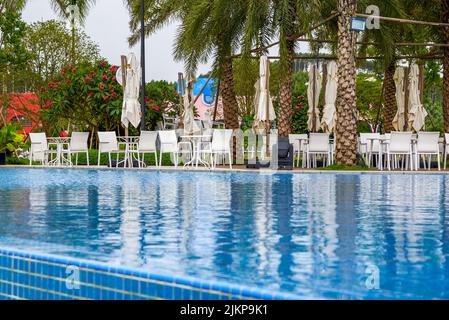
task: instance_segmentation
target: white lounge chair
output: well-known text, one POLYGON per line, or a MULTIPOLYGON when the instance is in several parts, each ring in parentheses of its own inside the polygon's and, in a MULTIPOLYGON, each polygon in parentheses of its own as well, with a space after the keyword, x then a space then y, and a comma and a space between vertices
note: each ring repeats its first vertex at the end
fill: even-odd
POLYGON ((181 146, 187 146, 187 153, 192 157, 192 148, 190 143, 184 142, 178 143, 178 138, 175 130, 167 130, 158 132, 160 141, 160 153, 159 166, 163 165, 162 164, 162 158, 164 153, 168 153, 172 154, 174 159, 175 167, 177 167, 179 163, 179 154, 185 154, 186 152, 184 149, 181 149, 181 146))
POLYGON ((40 162, 44 165, 48 165, 48 157, 50 153, 50 151, 48 145, 47 138, 45 133, 30 133, 29 135, 31 143, 29 159, 30 161, 30 166, 32 165, 33 161, 40 162))
POLYGON ((224 160, 228 156, 230 168, 231 170, 233 161, 231 145, 232 141, 233 133, 233 129, 214 129, 213 136, 211 146, 211 153, 213 158, 212 165, 214 169, 218 161, 218 156, 223 154, 224 160))
POLYGON ((440 136, 439 132, 418 132, 418 138, 416 146, 415 155, 415 168, 416 170, 420 169, 420 157, 423 156, 424 158, 424 168, 426 168, 425 156, 428 156, 429 171, 431 168, 431 162, 432 156, 436 156, 438 163, 438 170, 441 170, 440 158, 439 141, 439 136, 440 136))
POLYGON ((393 169, 399 168, 398 156, 402 156, 402 168, 404 168, 404 162, 406 168, 413 169, 413 161, 412 138, 412 132, 391 132, 390 140, 386 147, 387 159, 387 164, 388 170, 391 170, 392 168, 391 162, 393 162, 393 169))
MULTIPOLYGON (((138 146, 138 149, 136 150, 139 162, 139 167, 141 167, 141 160, 143 164, 144 163, 145 157, 145 153, 153 153, 155 158, 155 163, 158 167, 157 145, 158 132, 156 131, 142 131, 140 135, 138 146)), ((131 150, 132 153, 135 150, 131 150)))
POLYGON ((315 168, 317 166, 316 159, 317 156, 320 155, 323 157, 323 166, 330 165, 332 164, 332 152, 329 139, 330 135, 327 133, 311 133, 307 145, 306 150, 307 162, 307 168, 311 168, 312 161, 315 168))
POLYGON ((117 162, 116 166, 118 166, 119 156, 120 150, 116 134, 113 130, 109 132, 98 132, 99 141, 98 160, 98 166, 100 166, 101 154, 104 153, 108 153, 109 162, 109 166, 112 167, 112 163, 111 154, 116 152, 117 156, 117 162))
POLYGON ((90 164, 89 155, 88 141, 89 137, 89 132, 73 132, 70 141, 69 146, 67 150, 63 150, 64 153, 68 154, 68 156, 71 163, 72 155, 75 155, 75 165, 78 165, 78 154, 80 153, 84 153, 86 154, 87 162, 87 166, 91 165, 90 164))

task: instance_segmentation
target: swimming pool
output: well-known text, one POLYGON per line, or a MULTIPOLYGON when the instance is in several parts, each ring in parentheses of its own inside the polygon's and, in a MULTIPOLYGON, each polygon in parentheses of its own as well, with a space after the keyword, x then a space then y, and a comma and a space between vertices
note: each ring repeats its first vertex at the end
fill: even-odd
MULTIPOLYGON (((196 295, 187 288, 205 286, 216 293, 229 286, 228 298, 267 298, 262 293, 271 294, 273 298, 386 299, 449 299, 449 201, 446 197, 449 187, 449 176, 417 174, 271 174, 246 173, 85 170, 0 169, 0 290, 4 297, 15 297, 22 291, 38 285, 27 278, 32 262, 43 259, 54 264, 75 264, 87 268, 89 263, 102 270, 130 270, 131 277, 147 275, 164 282, 156 276, 183 279, 189 283, 184 289, 187 295, 171 291, 155 298, 217 298, 217 295, 196 295), (21 270, 21 261, 11 262, 13 256, 26 258, 26 271, 14 276, 12 269, 21 270), (234 295, 229 293, 240 286, 246 290, 234 295), (15 288, 14 283, 22 280, 28 283, 15 288), (213 283, 220 284, 212 290, 213 283)), ((43 296, 47 298, 71 298, 68 294, 43 296)), ((143 284, 138 284, 141 299, 151 297, 142 292, 143 284)), ((48 287, 54 285, 50 275, 48 283, 38 283, 48 287)), ((107 298, 93 294, 92 298, 107 298)), ((91 281, 97 282, 94 274, 91 281)))

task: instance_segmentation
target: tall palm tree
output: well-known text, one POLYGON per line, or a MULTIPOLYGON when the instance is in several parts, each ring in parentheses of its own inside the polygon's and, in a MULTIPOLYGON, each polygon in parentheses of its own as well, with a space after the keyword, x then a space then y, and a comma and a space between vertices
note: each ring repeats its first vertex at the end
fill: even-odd
MULTIPOLYGON (((233 72, 232 56, 239 44, 239 40, 245 19, 245 0, 234 1, 222 0, 165 0, 161 1, 153 0, 146 0, 145 25, 145 34, 152 34, 166 24, 175 21, 181 22, 175 43, 174 50, 175 59, 186 63, 186 71, 193 76, 199 64, 207 61, 211 56, 214 60, 214 70, 220 81, 220 89, 223 100, 225 123, 226 127, 235 129, 239 127, 237 112, 237 101, 235 96, 233 72)), ((129 40, 131 44, 136 43, 140 36, 139 24, 140 16, 139 0, 128 0, 131 16, 130 26, 133 33, 129 40)))
MULTIPOLYGON (((247 58, 253 51, 250 49, 254 46, 262 48, 268 42, 273 41, 274 37, 278 37, 279 43, 281 74, 279 86, 279 94, 278 127, 280 137, 286 137, 291 131, 291 114, 293 85, 294 61, 296 42, 296 35, 307 30, 313 22, 318 21, 322 18, 323 12, 321 11, 324 1, 280 0, 270 0, 264 1, 252 0, 248 0, 249 4, 247 8, 248 12, 244 35, 244 54, 247 58)), ((258 51, 260 55, 264 51, 258 51)))
MULTIPOLYGON (((70 15, 68 11, 69 6, 76 5, 78 8, 77 13, 80 15, 76 18, 80 19, 80 22, 83 23, 88 13, 91 8, 96 2, 96 0, 49 0, 56 14, 62 18, 69 19, 70 15)), ((25 6, 29 0, 0 0, 0 9, 2 6, 3 1, 4 3, 16 6, 19 10, 23 10, 25 6)), ((72 58, 74 61, 75 53, 76 33, 76 29, 74 23, 71 30, 72 34, 72 58)))
POLYGON ((337 9, 340 14, 338 18, 338 36, 337 53, 338 75, 337 97, 336 102, 337 118, 335 131, 336 139, 336 146, 335 159, 337 164, 344 165, 356 165, 357 161, 358 146, 357 125, 358 115, 356 103, 356 59, 355 61, 357 33, 351 30, 351 16, 356 10, 356 0, 337 0, 337 9))
MULTIPOLYGON (((384 73, 384 78, 382 92, 384 131, 389 132, 393 131, 393 121, 397 111, 396 94, 396 89, 394 77, 396 69, 396 61, 399 50, 396 46, 396 42, 405 40, 406 34, 410 32, 410 25, 386 23, 380 23, 380 29, 368 30, 362 34, 362 43, 376 43, 373 45, 363 45, 360 49, 360 55, 367 55, 368 50, 371 49, 378 55, 384 56, 381 62, 384 73)), ((401 18, 406 16, 403 8, 404 4, 401 0, 382 1, 376 0, 363 0, 359 2, 358 6, 361 11, 368 5, 376 5, 380 10, 384 16, 395 17, 401 18)))

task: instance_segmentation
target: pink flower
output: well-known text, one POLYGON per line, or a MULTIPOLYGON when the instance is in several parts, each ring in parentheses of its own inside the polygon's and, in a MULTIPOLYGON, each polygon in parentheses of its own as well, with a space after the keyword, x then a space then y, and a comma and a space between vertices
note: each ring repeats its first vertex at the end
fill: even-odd
POLYGON ((110 100, 109 99, 109 96, 103 96, 103 100, 106 101, 110 100))
POLYGON ((117 71, 118 67, 116 66, 111 66, 110 68, 110 72, 113 73, 115 73, 117 71))
POLYGON ((103 75, 102 78, 103 80, 107 80, 110 78, 106 75, 103 75))
POLYGON ((90 73, 93 77, 94 76, 96 75, 96 72, 93 70, 91 70, 90 73))
POLYGON ((85 80, 87 82, 91 81, 93 79, 90 77, 86 77, 85 80))
POLYGON ((69 79, 64 80, 65 83, 71 83, 73 82, 69 79))
POLYGON ((53 82, 49 82, 48 85, 50 87, 54 87, 55 84, 53 82))
POLYGON ((88 97, 92 97, 93 96, 93 92, 90 92, 90 90, 87 94, 88 97))

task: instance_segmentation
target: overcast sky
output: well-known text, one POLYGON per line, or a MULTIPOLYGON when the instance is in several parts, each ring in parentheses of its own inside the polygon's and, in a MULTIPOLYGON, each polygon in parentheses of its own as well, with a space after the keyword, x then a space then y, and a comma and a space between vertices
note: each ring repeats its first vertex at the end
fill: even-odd
MULTIPOLYGON (((98 43, 101 51, 101 55, 106 58, 113 64, 120 64, 120 56, 133 51, 140 58, 140 45, 130 49, 126 40, 129 35, 129 18, 127 10, 124 5, 122 0, 97 0, 96 4, 90 12, 84 27, 85 31, 94 41, 98 43)), ((183 64, 174 62, 172 56, 172 51, 173 43, 176 32, 176 25, 173 24, 161 30, 146 40, 146 46, 147 50, 146 57, 146 74, 148 80, 156 79, 161 80, 176 81, 177 77, 177 73, 183 71, 183 64)), ((49 3, 49 0, 30 0, 22 16, 26 22, 32 22, 53 19, 57 19, 49 3)), ((202 66, 199 71, 204 72, 208 71, 208 66, 202 66)))

